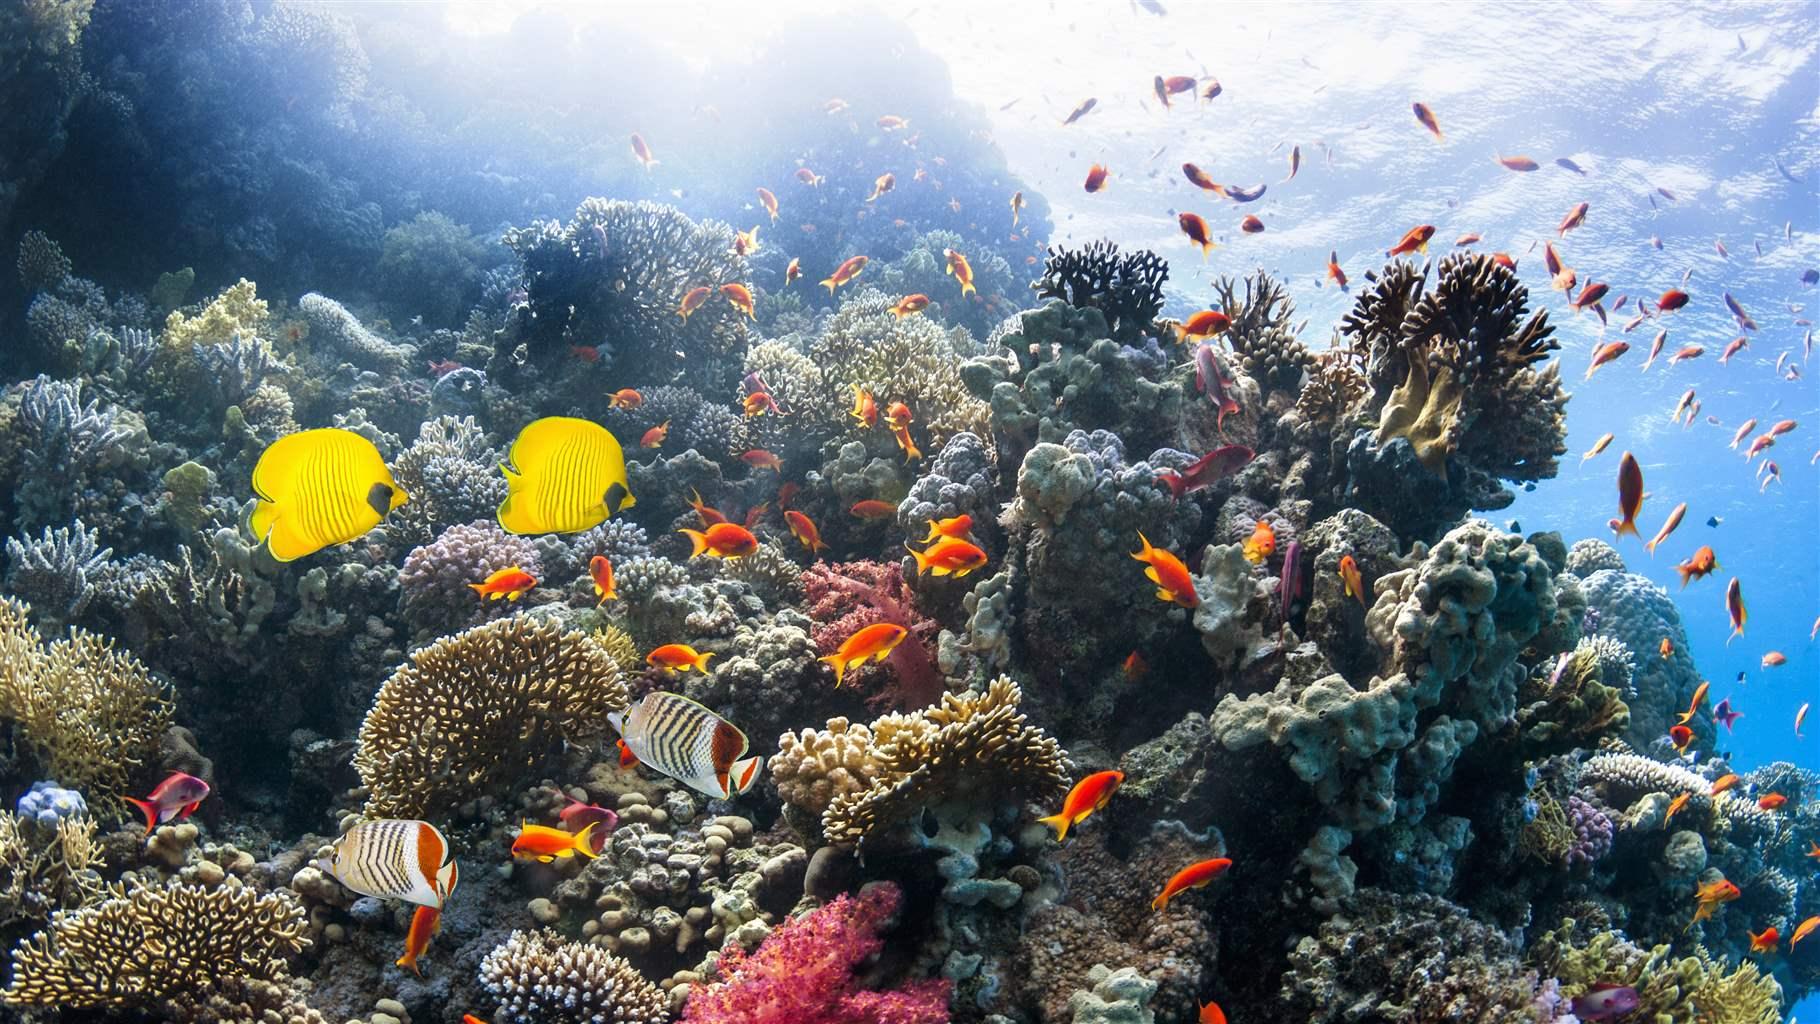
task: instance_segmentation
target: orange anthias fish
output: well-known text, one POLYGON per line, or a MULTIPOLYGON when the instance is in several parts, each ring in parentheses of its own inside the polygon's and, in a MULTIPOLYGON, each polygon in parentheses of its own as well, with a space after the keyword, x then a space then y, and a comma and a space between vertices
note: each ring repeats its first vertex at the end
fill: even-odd
POLYGON ((1711 918, 1718 905, 1738 899, 1741 895, 1741 890, 1731 881, 1722 878, 1717 881, 1699 886, 1696 895, 1698 905, 1693 920, 1689 925, 1711 918))
POLYGON ((690 645, 677 643, 660 646, 649 653, 645 659, 646 663, 655 668, 683 672, 693 670, 706 673, 709 659, 715 656, 714 652, 699 652, 690 645))
POLYGON ((1191 212, 1178 213, 1178 223, 1182 232, 1201 249, 1204 262, 1208 257, 1211 251, 1216 245, 1211 239, 1208 226, 1203 218, 1191 212))
POLYGON ((903 296, 900 300, 891 307, 890 312, 898 319, 921 312, 929 306, 931 301, 927 295, 918 293, 903 296))
POLYGON ((697 489, 692 488, 692 495, 688 502, 693 510, 700 516, 705 526, 710 526, 728 521, 725 515, 717 510, 706 505, 704 500, 699 494, 697 489))
POLYGON ((885 194, 893 190, 895 186, 895 177, 893 173, 887 172, 876 179, 873 191, 865 201, 869 203, 875 201, 885 194))
POLYGON ((786 288, 801 276, 800 257, 793 257, 787 266, 784 275, 786 288))
POLYGON ((738 256, 750 256, 756 254, 760 248, 758 237, 759 228, 756 224, 751 230, 742 232, 736 230, 732 251, 738 256))
POLYGON ((590 560, 588 570, 597 599, 597 606, 618 598, 616 591, 610 560, 605 555, 595 555, 590 560))
POLYGON ((1750 950, 1754 953, 1774 953, 1779 947, 1780 937, 1778 929, 1773 925, 1765 928, 1761 933, 1747 932, 1750 942, 1750 950))
POLYGON ((883 130, 889 132, 900 130, 909 127, 909 119, 894 115, 882 115, 876 121, 877 126, 883 130))
POLYGON ((895 516, 897 508, 895 504, 875 499, 866 499, 857 502, 850 507, 849 513, 857 518, 871 520, 881 519, 895 516))
POLYGON ((1171 899, 1188 890, 1204 887, 1225 872, 1232 865, 1229 858, 1214 858, 1197 863, 1181 870, 1172 877, 1152 903, 1153 910, 1165 910, 1171 899))
POLYGON ((1680 714, 1678 720, 1679 724, 1686 724, 1693 719, 1704 702, 1710 688, 1710 682, 1702 681, 1696 688, 1692 696, 1688 709, 1680 714))
POLYGON ((1326 270, 1327 279, 1332 281, 1344 290, 1348 288, 1348 279, 1339 264, 1337 257, 1337 250, 1331 250, 1326 270))
POLYGON ((756 191, 761 204, 770 217, 771 221, 775 224, 778 219, 778 202, 776 196, 768 189, 759 186, 756 191))
POLYGON ((720 291, 734 308, 755 320, 755 303, 753 295, 745 285, 736 282, 722 285, 720 291))
POLYGON ((1146 563, 1145 576, 1157 586, 1156 598, 1191 609, 1198 606, 1199 602, 1192 576, 1183 562, 1171 552, 1153 546, 1140 531, 1141 550, 1131 555, 1133 559, 1146 563))
POLYGON ((1791 937, 1790 944, 1791 953, 1797 944, 1820 927, 1820 915, 1815 915, 1804 920, 1797 926, 1791 937))
POLYGON ((837 688, 843 683, 845 670, 863 665, 869 658, 882 663, 908 635, 908 631, 903 625, 887 622, 878 622, 856 631, 845 640, 834 653, 819 658, 834 669, 837 688))
POLYGON ((1183 163, 1182 168, 1183 173, 1189 182, 1205 190, 1215 192, 1221 191, 1220 185, 1213 181, 1209 175, 1193 163, 1183 163))
POLYGON ((1432 109, 1422 102, 1414 102, 1411 109, 1419 123, 1432 133, 1437 140, 1445 140, 1442 131, 1438 125, 1438 121, 1432 109))
POLYGON ((1614 341, 1600 346, 1596 349, 1591 363, 1586 371, 1584 379, 1589 380, 1597 370, 1621 357, 1629 351, 1631 345, 1622 341, 1614 341))
POLYGON ((1138 650, 1133 649, 1121 665, 1122 672, 1126 679, 1134 681, 1143 677, 1148 672, 1149 666, 1138 650))
POLYGON ((1081 823, 1094 813, 1107 805, 1124 780, 1124 772, 1109 770, 1090 774, 1075 784, 1065 798, 1061 811, 1054 815, 1037 819, 1039 823, 1047 825, 1056 830, 1056 841, 1062 842, 1070 828, 1081 823))
POLYGON ((1665 830, 1673 817, 1687 806, 1691 798, 1691 794, 1684 792, 1679 794, 1670 801, 1664 817, 1663 826, 1665 830))
POLYGON ((1760 662, 1760 667, 1765 670, 1786 665, 1787 657, 1780 651, 1771 650, 1763 655, 1760 662))
POLYGON ((781 473, 782 466, 780 457, 765 449, 752 449, 740 454, 740 460, 746 464, 756 469, 767 469, 781 473))
POLYGON ((395 966, 410 968, 418 977, 423 976, 417 962, 427 949, 432 937, 440 928, 440 912, 437 908, 421 905, 416 907, 407 932, 404 954, 395 961, 395 966))
POLYGON ((1646 544, 1646 548, 1652 556, 1657 548, 1680 524, 1687 510, 1687 502, 1682 502, 1677 505, 1653 539, 1646 544))
POLYGON ((809 517, 796 510, 785 510, 783 516, 790 531, 796 539, 810 549, 812 554, 819 552, 828 546, 821 538, 817 527, 809 517))
POLYGON ((1246 233, 1260 233, 1265 230, 1265 226, 1261 219, 1254 215, 1247 215, 1241 222, 1241 230, 1246 233))
POLYGON ((1210 1002, 1201 1006, 1197 1020, 1197 1024, 1227 1024, 1227 1018, 1220 1006, 1215 1002, 1210 1002))
POLYGON ((1733 577, 1728 584, 1726 595, 1726 605, 1732 630, 1726 642, 1728 646, 1732 639, 1743 635, 1747 617, 1747 611, 1741 595, 1741 586, 1738 578, 1733 577))
POLYGON ((1393 257, 1415 251, 1426 253, 1427 245, 1435 231, 1434 225, 1417 225, 1408 231, 1399 242, 1387 251, 1387 256, 1393 257))
POLYGON ((1614 439, 1614 434, 1607 432, 1598 439, 1594 444, 1582 457, 1582 463, 1602 453, 1614 439))
POLYGON ((1196 79, 1191 76, 1176 75, 1167 77, 1163 79, 1166 95, 1174 95, 1193 90, 1196 84, 1196 79))
POLYGON ((573 833, 557 828, 526 823, 521 823, 521 830, 511 847, 512 856, 519 859, 532 859, 545 863, 579 854, 588 859, 596 858, 590 837, 596 823, 591 822, 580 831, 573 833))
POLYGON ((1582 202, 1571 208, 1558 226, 1558 237, 1582 225, 1590 205, 1586 202, 1582 202))
POLYGON ((1338 573, 1343 583, 1344 596, 1356 598, 1362 607, 1366 607, 1366 592, 1361 572, 1353 556, 1349 554, 1342 557, 1338 567, 1338 573))
POLYGON ((830 277, 820 282, 828 288, 831 296, 837 287, 850 282, 859 276, 869 261, 869 257, 862 255, 857 255, 849 258, 841 263, 830 277))
POLYGON ((1640 537, 1635 520, 1642 504, 1644 482, 1640 465, 1632 453, 1627 451, 1622 454, 1618 478, 1621 517, 1616 532, 1619 537, 1628 534, 1640 537))
POLYGON ((826 179, 816 174, 813 170, 806 167, 799 167, 795 172, 795 177, 802 183, 810 187, 817 187, 826 179))
POLYGON ((630 146, 635 157, 643 166, 648 173, 658 162, 654 157, 650 148, 641 135, 635 132, 630 137, 630 146))
POLYGON ((487 1024, 489 1023, 471 1014, 464 1014, 462 1020, 462 1024, 487 1024))
POLYGON ((1690 298, 1689 294, 1679 289, 1671 289, 1661 294, 1657 302, 1657 313, 1663 313, 1672 312, 1680 309, 1686 305, 1690 298))
POLYGON ((743 557, 757 551, 758 543, 756 537, 744 527, 733 523, 719 523, 708 527, 703 532, 685 528, 679 531, 690 538, 692 545, 691 558, 704 554, 723 559, 743 557))
POLYGON ((1718 362, 1722 364, 1728 363, 1731 358, 1750 344, 1747 336, 1739 336, 1727 344, 1719 357, 1718 362))
POLYGON ((1663 636, 1659 645, 1659 650, 1660 656, 1664 659, 1672 657, 1675 649, 1673 644, 1669 637, 1663 636))
POLYGON ((1741 777, 1735 773, 1728 773, 1713 781, 1710 791, 1710 795, 1716 796, 1735 786, 1741 781, 1741 777))
POLYGON ((929 534, 923 539, 924 543, 935 541, 941 537, 964 539, 970 536, 973 523, 972 516, 965 514, 929 522, 929 534))
POLYGON ((893 429, 899 429, 907 427, 913 420, 912 413, 907 404, 901 401, 893 401, 886 407, 885 416, 887 424, 893 429))
POLYGON ((1757 802, 1760 808, 1767 811, 1778 810, 1787 804, 1788 798, 1783 794, 1772 792, 1761 796, 1757 802))
POLYGON ((1091 166, 1084 183, 1084 190, 1090 194, 1102 191, 1109 175, 1109 170, 1103 165, 1095 163, 1091 166))
POLYGON ((960 285, 963 296, 977 292, 971 267, 965 255, 951 248, 944 249, 944 258, 946 262, 946 273, 953 276, 960 285))
POLYGON ((914 442, 907 425, 903 426, 892 425, 890 429, 893 437, 905 455, 906 464, 923 458, 923 454, 914 442))
POLYGON ((471 583, 467 585, 483 598, 490 600, 504 600, 515 601, 526 592, 537 586, 538 580, 517 565, 497 570, 489 575, 483 583, 471 583))
POLYGON ((1678 754, 1684 755, 1695 737, 1692 729, 1685 725, 1677 724, 1669 728, 1669 735, 1672 743, 1678 754))
POLYGON ((686 321, 693 312, 703 305, 712 293, 713 289, 707 286, 699 286, 692 289, 683 296, 679 304, 678 311, 679 317, 686 321))
POLYGON ((1179 342, 1193 341, 1216 336, 1223 333, 1230 328, 1231 320, 1225 313, 1215 310, 1202 310, 1190 316, 1188 320, 1176 327, 1179 342))
POLYGON ((1261 564, 1276 550, 1276 533, 1267 521, 1260 519, 1255 524, 1253 532, 1244 542, 1242 552, 1246 560, 1254 565, 1261 564))
POLYGON ((1602 282, 1589 281, 1583 287, 1579 296, 1570 300, 1569 306, 1576 314, 1584 309, 1596 306, 1609 292, 1609 285, 1602 282))
POLYGON ((747 418, 757 417, 768 413, 774 415, 781 415, 781 411, 774 396, 767 391, 755 391, 741 398, 742 411, 747 418))
POLYGON ((642 448, 653 449, 661 447, 667 439, 670 421, 666 420, 662 423, 649 429, 642 435, 640 443, 642 448))
POLYGON ((1688 559, 1675 567, 1681 578, 1681 585, 1684 589, 1689 581, 1703 578, 1719 567, 1711 546, 1702 546, 1688 559))
POLYGON ((1528 156, 1520 155, 1507 157, 1500 154, 1495 154, 1496 161, 1507 169, 1519 172, 1531 172, 1539 169, 1539 163, 1528 156))
POLYGON ((641 406, 644 400, 642 394, 633 388, 623 388, 611 394, 609 403, 609 407, 615 409, 633 410, 641 406))
POLYGON ((147 835, 151 835, 157 825, 173 821, 181 821, 190 816, 210 793, 210 785, 201 778, 182 772, 173 772, 158 784, 145 799, 123 798, 142 812, 147 820, 147 835))
POLYGON ((951 575, 959 578, 985 565, 988 559, 984 551, 970 542, 956 538, 945 537, 923 551, 917 551, 906 546, 906 550, 910 550, 915 560, 918 573, 933 573, 936 577, 951 575))
POLYGON ((871 392, 854 383, 850 386, 854 393, 854 407, 849 411, 849 416, 868 429, 876 426, 879 418, 879 410, 875 399, 871 392))

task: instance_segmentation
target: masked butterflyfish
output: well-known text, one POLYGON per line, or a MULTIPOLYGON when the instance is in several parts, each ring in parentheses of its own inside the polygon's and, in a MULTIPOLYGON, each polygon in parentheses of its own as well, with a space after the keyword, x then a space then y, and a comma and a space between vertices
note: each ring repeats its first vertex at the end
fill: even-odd
POLYGON ((609 713, 609 721, 619 730, 626 748, 641 762, 709 796, 724 799, 748 789, 756 782, 761 757, 742 758, 750 744, 742 731, 697 702, 671 692, 653 691, 626 711, 609 713))
POLYGON ((264 450, 252 473, 252 484, 257 500, 248 524, 258 540, 265 543, 275 560, 289 562, 328 547, 353 541, 377 526, 386 514, 406 503, 408 496, 396 483, 372 441, 340 427, 304 430, 281 438, 264 450))
POLYGON ((440 908, 452 893, 459 877, 451 849, 444 835, 429 823, 417 820, 381 819, 354 825, 335 842, 327 865, 319 865, 350 890, 381 899, 397 899, 423 906, 440 908))
POLYGON ((514 534, 574 533, 595 527, 615 513, 636 504, 629 490, 622 448, 610 432, 592 421, 566 417, 547 417, 523 427, 508 453, 509 464, 500 465, 508 484, 508 496, 498 509, 497 519, 502 528, 514 534))

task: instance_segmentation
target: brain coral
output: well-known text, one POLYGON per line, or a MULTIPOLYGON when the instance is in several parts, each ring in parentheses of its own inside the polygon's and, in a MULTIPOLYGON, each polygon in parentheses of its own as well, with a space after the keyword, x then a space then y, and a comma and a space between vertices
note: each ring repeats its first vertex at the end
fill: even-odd
POLYGON ((626 708, 629 698, 613 656, 585 634, 566 631, 554 623, 518 615, 445 638, 416 653, 383 684, 361 728, 353 763, 369 793, 365 812, 372 817, 418 817, 442 811, 520 781, 532 779, 552 747, 605 733, 608 713, 626 708))

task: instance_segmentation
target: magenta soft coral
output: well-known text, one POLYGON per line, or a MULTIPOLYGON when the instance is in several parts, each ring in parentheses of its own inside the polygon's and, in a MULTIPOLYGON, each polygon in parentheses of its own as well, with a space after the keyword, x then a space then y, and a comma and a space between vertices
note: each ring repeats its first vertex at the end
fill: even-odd
POLYGON ((723 981, 693 988, 684 1011, 683 1024, 941 1024, 949 1019, 947 981, 927 979, 890 992, 859 989, 853 975, 854 968, 877 954, 884 944, 876 932, 901 903, 901 891, 887 883, 870 887, 856 899, 844 895, 822 908, 777 927, 753 954, 732 943, 722 952, 717 970, 723 981))
MULTIPOLYGON (((883 663, 892 668, 896 685, 880 688, 873 697, 874 704, 916 709, 938 702, 945 689, 944 682, 931 657, 939 626, 916 611, 912 592, 904 582, 899 564, 859 561, 830 565, 817 562, 802 573, 807 612, 816 625, 811 634, 821 654, 832 654, 851 634, 873 623, 890 622, 904 627, 911 633, 883 663)), ((848 673, 848 681, 860 686, 877 685, 878 667, 869 665, 848 673)))

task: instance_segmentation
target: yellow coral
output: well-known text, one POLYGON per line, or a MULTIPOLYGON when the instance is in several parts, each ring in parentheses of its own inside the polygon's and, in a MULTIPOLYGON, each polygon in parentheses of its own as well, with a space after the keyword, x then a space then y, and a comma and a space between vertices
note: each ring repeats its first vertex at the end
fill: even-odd
POLYGON ((52 911, 82 906, 99 899, 103 890, 102 879, 94 869, 99 860, 96 825, 89 817, 61 817, 53 827, 32 824, 9 811, 0 811, 0 925, 44 920, 52 911))
POLYGON ((180 311, 173 311, 167 318, 162 336, 163 343, 167 351, 186 353, 194 344, 222 344, 237 334, 250 337, 261 333, 269 317, 268 303, 256 297, 256 284, 244 278, 215 297, 194 317, 186 318, 180 311))
POLYGON ((172 707, 165 689, 133 655, 115 649, 110 641, 76 628, 67 637, 46 646, 29 620, 29 607, 11 599, 0 600, 0 716, 18 723, 21 743, 45 774, 84 792, 96 803, 123 795, 136 774, 156 756, 161 738, 171 722, 172 707))
POLYGON ((1723 963, 1714 960, 1702 949, 1698 960, 1705 974, 1693 992, 1692 1000, 1697 1024, 1774 1024, 1781 1020, 1781 988, 1774 978, 1761 972, 1755 963, 1745 962, 1728 972, 1723 963))
POLYGON ((602 629, 594 631, 590 635, 594 642, 612 658, 622 673, 629 674, 643 669, 643 661, 638 652, 636 643, 628 631, 616 625, 607 625, 602 629))
POLYGON ((607 733, 609 712, 622 710, 630 703, 619 666, 610 651, 583 633, 567 631, 554 622, 520 614, 444 638, 419 651, 383 684, 360 730, 354 764, 369 792, 365 812, 372 817, 423 817, 534 777, 549 753, 562 745, 607 733))

